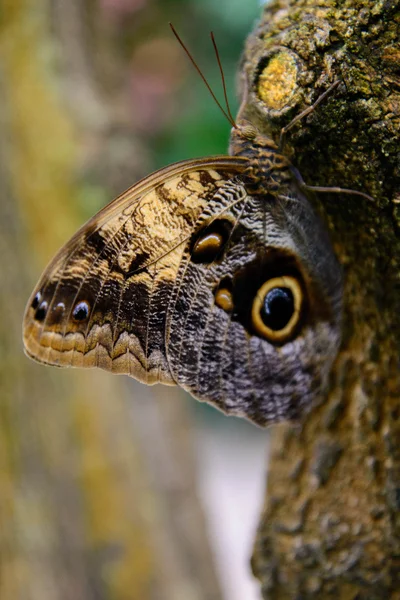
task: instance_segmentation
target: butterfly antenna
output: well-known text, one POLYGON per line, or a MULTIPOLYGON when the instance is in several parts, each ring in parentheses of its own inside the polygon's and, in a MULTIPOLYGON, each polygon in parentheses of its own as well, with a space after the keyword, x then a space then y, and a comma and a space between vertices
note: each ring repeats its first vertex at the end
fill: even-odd
MULTIPOLYGON (((228 105, 227 104, 228 114, 224 109, 221 104, 218 100, 209 84, 204 75, 191 54, 186 46, 175 29, 172 23, 169 23, 171 29, 174 35, 181 46, 190 60, 203 81, 211 95, 225 117, 233 127, 236 127, 236 124, 232 116, 228 105)), ((223 81, 225 97, 226 98, 225 82, 223 76, 223 81)), ((219 57, 217 53, 218 60, 219 62, 219 57)))
POLYGON ((231 124, 236 128, 237 126, 234 118, 232 115, 229 103, 227 92, 225 77, 220 57, 218 49, 213 32, 211 32, 210 35, 212 41, 216 56, 221 76, 222 83, 223 87, 224 97, 227 110, 230 120, 231 124))

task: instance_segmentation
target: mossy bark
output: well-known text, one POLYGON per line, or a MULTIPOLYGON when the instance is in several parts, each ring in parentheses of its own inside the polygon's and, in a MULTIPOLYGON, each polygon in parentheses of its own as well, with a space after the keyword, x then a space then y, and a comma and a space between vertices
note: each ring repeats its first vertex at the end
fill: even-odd
POLYGON ((399 135, 400 113, 400 1, 350 0, 277 0, 265 8, 261 21, 247 40, 242 69, 252 83, 245 113, 277 139, 281 128, 338 79, 342 82, 336 91, 288 133, 286 151, 309 185, 348 187, 372 195, 373 201, 346 194, 321 194, 313 200, 329 227, 334 246, 345 270, 345 303, 342 345, 331 376, 327 396, 302 425, 277 427, 274 432, 265 503, 254 551, 253 570, 261 582, 264 598, 335 598, 356 599, 400 598, 400 380, 399 357, 400 323, 399 301, 400 283, 400 154, 399 135))
POLYGON ((373 200, 342 194, 320 194, 313 200, 328 224, 334 245, 345 271, 345 302, 342 346, 332 373, 327 396, 302 425, 277 427, 274 432, 266 498, 254 551, 253 570, 261 582, 264 598, 304 598, 383 599, 400 597, 400 384, 399 353, 400 327, 399 295, 400 289, 400 153, 399 136, 400 110, 400 1, 380 2, 373 0, 277 0, 265 8, 261 21, 248 39, 242 69, 252 83, 246 110, 248 116, 278 139, 280 129, 338 79, 342 84, 313 113, 295 126, 287 136, 286 151, 309 185, 348 187, 371 195, 373 200))

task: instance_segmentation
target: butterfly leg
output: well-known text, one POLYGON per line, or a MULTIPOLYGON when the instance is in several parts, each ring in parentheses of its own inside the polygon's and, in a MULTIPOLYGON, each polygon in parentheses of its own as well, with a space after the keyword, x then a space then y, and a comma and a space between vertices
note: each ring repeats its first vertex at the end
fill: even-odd
POLYGON ((341 80, 337 80, 323 93, 319 96, 315 102, 310 106, 297 115, 290 123, 281 129, 280 137, 279 142, 279 150, 282 154, 285 143, 285 138, 288 131, 292 129, 295 124, 314 111, 319 104, 339 86, 341 80))

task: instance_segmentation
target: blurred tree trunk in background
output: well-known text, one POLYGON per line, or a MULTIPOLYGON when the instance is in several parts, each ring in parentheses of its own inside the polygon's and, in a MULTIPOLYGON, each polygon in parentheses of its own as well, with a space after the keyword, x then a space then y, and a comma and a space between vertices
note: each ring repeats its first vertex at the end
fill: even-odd
POLYGON ((400 166, 399 143, 400 105, 400 1, 384 2, 352 0, 316 2, 312 0, 276 0, 266 7, 262 21, 248 40, 243 68, 250 79, 263 72, 246 106, 250 117, 278 139, 280 128, 311 103, 336 79, 343 81, 338 90, 289 133, 287 150, 307 183, 322 186, 340 186, 364 191, 373 196, 373 201, 351 195, 321 194, 314 200, 328 222, 338 256, 344 266, 346 282, 343 344, 332 374, 328 399, 311 414, 302 426, 275 428, 265 507, 259 529, 253 560, 254 571, 261 581, 264 599, 319 599, 332 598, 368 600, 400 598, 400 376, 399 354, 400 324, 399 300, 400 284, 400 166))
POLYGON ((102 372, 45 369, 24 357, 20 340, 23 307, 42 267, 80 223, 114 195, 151 170, 151 162, 143 141, 133 135, 127 96, 124 92, 122 70, 126 39, 99 17, 107 3, 87 0, 0 0, 0 179, 0 272, 1 278, 0 317, 0 600, 135 600, 220 599, 194 483, 194 466, 185 402, 173 389, 163 388, 162 394, 102 372))

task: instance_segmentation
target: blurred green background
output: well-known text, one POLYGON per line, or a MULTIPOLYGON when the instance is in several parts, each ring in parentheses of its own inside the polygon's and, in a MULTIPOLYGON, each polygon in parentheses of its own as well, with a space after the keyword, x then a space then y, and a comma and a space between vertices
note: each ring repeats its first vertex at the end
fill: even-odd
POLYGON ((148 388, 124 377, 116 377, 100 371, 58 370, 35 364, 24 356, 21 341, 21 322, 25 303, 46 262, 83 222, 124 189, 157 168, 181 159, 226 152, 230 127, 172 35, 167 22, 172 21, 187 44, 219 98, 223 99, 221 81, 209 33, 214 30, 224 67, 232 109, 236 112, 235 75, 244 41, 261 9, 255 0, 0 0, 0 258, 0 600, 180 600, 259 598, 257 584, 252 581, 248 562, 261 493, 267 435, 253 426, 200 405, 179 390, 163 387, 148 388))

